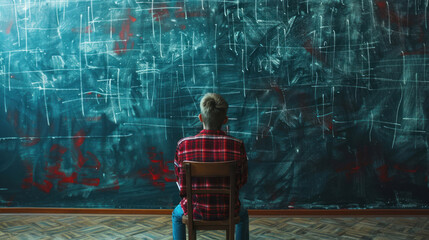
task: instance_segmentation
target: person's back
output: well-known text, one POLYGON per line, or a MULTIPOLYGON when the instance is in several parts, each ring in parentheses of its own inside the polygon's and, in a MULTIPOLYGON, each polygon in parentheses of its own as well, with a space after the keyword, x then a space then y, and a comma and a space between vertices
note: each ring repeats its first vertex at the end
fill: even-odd
MULTIPOLYGON (((227 135, 220 130, 222 125, 226 123, 228 119, 226 115, 228 104, 220 95, 209 93, 204 96, 200 103, 201 113, 199 116, 200 121, 203 122, 204 129, 198 134, 194 136, 181 139, 178 143, 174 162, 177 181, 182 199, 180 203, 173 212, 173 233, 174 239, 185 239, 185 229, 181 222, 182 214, 188 214, 185 183, 185 171, 182 165, 184 161, 212 162, 237 161, 237 170, 236 175, 238 190, 246 183, 248 169, 246 152, 242 141, 233 137, 227 135)), ((195 219, 215 220, 226 219, 228 216, 228 206, 229 200, 227 196, 218 194, 198 194, 193 200, 193 213, 195 219)), ((240 203, 237 190, 237 207, 235 210, 236 214, 240 214, 240 223, 236 225, 237 239, 248 239, 248 220, 247 211, 240 208, 240 203)), ((193 181, 193 188, 200 189, 228 187, 228 179, 222 178, 198 178, 193 181)))
MULTIPOLYGON (((178 185, 181 186, 180 196, 182 197, 181 206, 187 216, 187 202, 185 190, 185 172, 181 165, 185 161, 212 162, 237 161, 237 184, 239 188, 246 182, 247 178, 242 172, 247 173, 247 159, 243 144, 241 140, 228 136, 223 131, 215 130, 202 130, 198 135, 191 137, 185 138, 179 141, 176 153, 177 174, 180 180, 178 185)), ((218 194, 199 194, 194 198, 193 212, 196 219, 215 220, 222 220, 228 218, 228 207, 229 199, 227 196, 218 194)), ((224 178, 198 178, 193 181, 193 189, 228 188, 228 179, 224 178)), ((237 202, 235 211, 237 215, 241 206, 237 195, 236 196, 237 202)))

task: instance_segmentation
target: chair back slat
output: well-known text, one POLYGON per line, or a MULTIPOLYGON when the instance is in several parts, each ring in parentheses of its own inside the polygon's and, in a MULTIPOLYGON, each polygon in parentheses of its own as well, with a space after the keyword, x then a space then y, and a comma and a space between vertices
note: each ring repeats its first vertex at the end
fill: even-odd
POLYGON ((186 161, 183 163, 192 163, 191 166, 191 172, 192 176, 190 177, 226 177, 230 176, 231 162, 202 162, 186 161))
POLYGON ((236 161, 220 162, 205 162, 185 161, 183 162, 186 173, 186 189, 187 195, 188 223, 187 221, 189 235, 189 239, 196 239, 196 229, 222 229, 227 230, 227 239, 234 239, 234 232, 236 220, 235 216, 235 205, 236 201, 235 197, 236 193, 236 161), (227 220, 222 222, 228 222, 228 225, 223 224, 219 224, 220 221, 207 221, 202 220, 194 221, 193 217, 192 196, 196 194, 224 194, 229 195, 229 215, 227 220), (228 189, 192 189, 192 184, 191 180, 195 177, 229 177, 229 185, 228 189), (212 222, 213 225, 209 224, 212 222))

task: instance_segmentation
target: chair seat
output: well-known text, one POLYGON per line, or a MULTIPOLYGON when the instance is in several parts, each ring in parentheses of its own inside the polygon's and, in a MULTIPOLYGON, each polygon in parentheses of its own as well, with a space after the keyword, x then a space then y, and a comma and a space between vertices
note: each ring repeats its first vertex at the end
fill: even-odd
MULTIPOLYGON (((229 224, 229 223, 228 219, 224 220, 202 220, 194 219, 194 221, 193 221, 195 226, 209 226, 213 225, 222 226, 228 226, 229 224)), ((182 223, 187 225, 189 220, 187 215, 183 215, 182 219, 182 223)), ((239 222, 241 217, 237 216, 233 219, 234 224, 240 223, 239 222)))

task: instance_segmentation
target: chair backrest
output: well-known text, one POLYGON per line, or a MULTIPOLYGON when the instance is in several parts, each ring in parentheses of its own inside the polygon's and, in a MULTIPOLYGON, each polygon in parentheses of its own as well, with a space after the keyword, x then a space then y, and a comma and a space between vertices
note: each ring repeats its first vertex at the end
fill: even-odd
MULTIPOLYGON (((228 226, 219 226, 219 229, 224 229, 228 232, 233 235, 235 227, 234 218, 236 198, 236 161, 218 162, 206 162, 184 161, 184 165, 186 173, 186 184, 187 198, 188 220, 191 228, 198 228, 198 224, 200 223, 207 227, 209 221, 200 222, 195 223, 193 218, 192 195, 199 194, 225 194, 229 196, 229 207, 228 226), (219 177, 229 177, 229 185, 228 189, 198 189, 196 190, 192 189, 192 178, 196 177, 204 178, 219 177)), ((216 225, 212 227, 207 229, 216 229, 216 225)))

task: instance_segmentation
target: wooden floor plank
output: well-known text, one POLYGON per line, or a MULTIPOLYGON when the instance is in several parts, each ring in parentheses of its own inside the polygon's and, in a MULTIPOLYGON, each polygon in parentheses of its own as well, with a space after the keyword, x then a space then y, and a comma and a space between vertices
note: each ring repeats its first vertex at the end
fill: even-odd
MULTIPOLYGON (((32 240, 39 239, 133 239, 172 239, 171 217, 164 215, 94 215, 60 214, 56 215, 40 214, 0 214, 0 239, 28 239, 32 240)), ((337 216, 317 217, 264 217, 250 217, 250 239, 365 239, 380 240, 387 239, 391 240, 400 239, 429 239, 429 217, 398 217, 394 216, 384 217, 341 217, 337 216)), ((225 231, 198 231, 198 239, 225 239, 225 231)))

